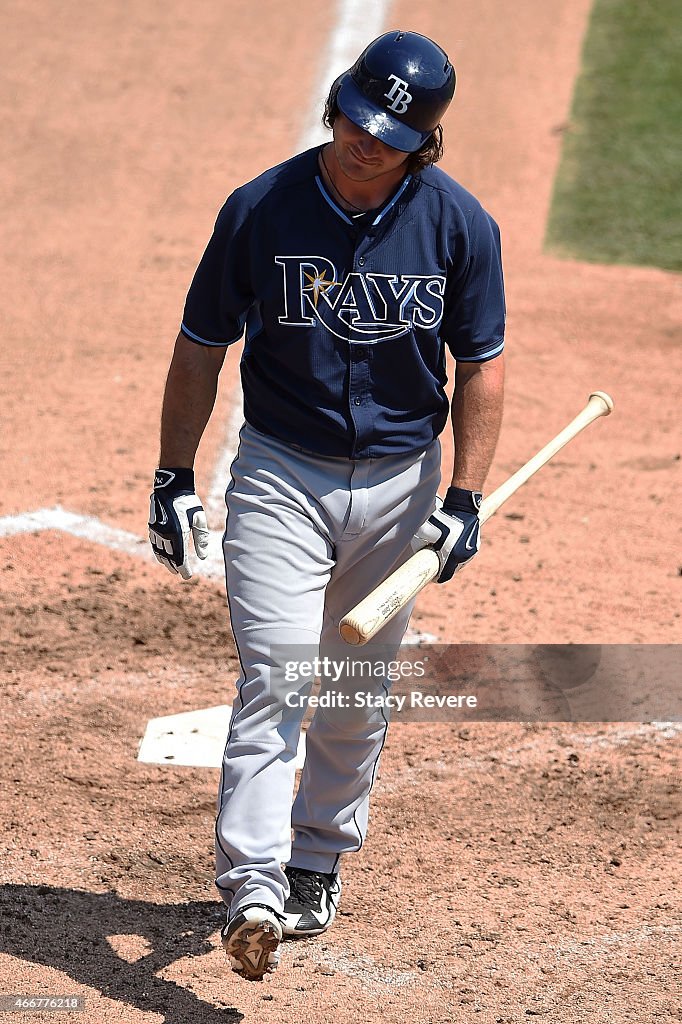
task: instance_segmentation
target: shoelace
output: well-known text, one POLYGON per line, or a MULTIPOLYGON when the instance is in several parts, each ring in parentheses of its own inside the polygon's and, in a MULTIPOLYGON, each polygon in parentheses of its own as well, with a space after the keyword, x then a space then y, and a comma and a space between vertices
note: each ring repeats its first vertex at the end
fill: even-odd
POLYGON ((323 887, 318 875, 310 874, 305 874, 297 872, 292 872, 288 874, 291 896, 298 902, 305 903, 311 903, 315 905, 320 905, 323 887))

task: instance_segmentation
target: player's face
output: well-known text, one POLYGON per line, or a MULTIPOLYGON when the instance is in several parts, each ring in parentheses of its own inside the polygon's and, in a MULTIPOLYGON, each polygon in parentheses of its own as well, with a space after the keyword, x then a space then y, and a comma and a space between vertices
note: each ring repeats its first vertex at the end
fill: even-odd
POLYGON ((333 128, 334 150, 340 168, 347 177, 357 182, 370 181, 383 175, 404 173, 404 168, 410 155, 388 146, 357 126, 339 111, 335 119, 333 128))

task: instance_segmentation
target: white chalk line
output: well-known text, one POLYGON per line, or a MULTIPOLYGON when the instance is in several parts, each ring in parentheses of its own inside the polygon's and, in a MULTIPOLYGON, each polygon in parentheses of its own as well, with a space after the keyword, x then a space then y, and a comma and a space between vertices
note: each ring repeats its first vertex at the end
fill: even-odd
POLYGON ((202 563, 195 559, 192 565, 192 571, 212 579, 223 579, 225 574, 222 541, 226 513, 225 492, 230 475, 230 468, 237 451, 239 440, 239 432, 243 423, 243 414, 241 406, 241 391, 239 387, 232 398, 231 408, 220 453, 215 467, 205 506, 209 526, 211 530, 206 558, 202 563))
MULTIPOLYGON (((317 81, 312 94, 323 98, 307 111, 299 140, 298 149, 310 148, 329 136, 320 123, 323 99, 332 81, 353 62, 364 46, 380 33, 390 0, 339 0, 336 22, 320 61, 317 81)), ((153 560, 147 538, 109 526, 97 518, 67 511, 58 506, 0 518, 0 537, 50 530, 57 530, 149 561, 153 560)), ((224 493, 229 477, 229 468, 237 451, 239 431, 243 421, 241 392, 239 388, 233 398, 220 456, 215 467, 205 507, 212 530, 207 557, 204 561, 192 560, 191 567, 194 574, 213 579, 222 579, 225 575, 221 540, 225 514, 224 493)), ((436 639, 423 634, 430 641, 436 639)))
MULTIPOLYGON (((330 133, 321 123, 324 99, 332 82, 352 64, 365 46, 381 33, 391 0, 341 0, 338 6, 337 21, 320 61, 317 82, 311 94, 317 98, 307 113, 296 150, 300 152, 326 141, 330 133)), ((225 491, 229 478, 229 470, 238 448, 239 432, 243 423, 242 392, 238 385, 232 398, 232 411, 229 418, 220 455, 214 471, 206 505, 209 524, 212 528, 225 521, 225 491)), ((223 552, 219 534, 212 532, 205 561, 192 568, 198 574, 218 579, 224 575, 223 552)), ((438 638, 434 635, 409 628, 403 642, 406 646, 436 642, 438 638)))
MULTIPOLYGON (((572 745, 586 748, 611 749, 625 746, 638 738, 657 743, 682 735, 682 722, 655 721, 647 723, 636 722, 608 724, 605 732, 595 735, 588 732, 562 731, 557 738, 557 744, 563 750, 572 745)), ((536 738, 531 739, 525 738, 517 746, 512 744, 507 747, 487 750, 487 758, 462 758, 458 767, 477 770, 483 768, 492 768, 500 764, 507 767, 520 767, 525 761, 538 757, 538 752, 547 754, 547 739, 546 732, 536 738)), ((546 723, 551 726, 571 723, 546 723)), ((600 723, 587 723, 589 727, 600 723)))
POLYGON ((243 424, 243 414, 240 400, 234 402, 226 426, 223 443, 214 471, 210 487, 205 504, 205 508, 210 528, 223 530, 225 518, 225 492, 230 474, 230 467, 238 448, 240 430, 243 424))
POLYGON ((130 532, 109 526, 97 518, 70 512, 58 506, 0 518, 0 537, 54 530, 103 545, 109 548, 149 560, 154 560, 148 540, 130 532))
MULTIPOLYGON (((0 538, 51 531, 60 532, 150 562, 154 560, 147 536, 141 537, 131 532, 110 526, 95 517, 69 512, 58 505, 17 515, 0 518, 0 538)), ((224 576, 221 543, 221 534, 216 532, 212 537, 212 546, 220 551, 220 567, 207 559, 205 564, 193 558, 192 569, 199 575, 223 580, 224 576)))
MULTIPOLYGON (((35 533, 53 530, 62 532, 150 562, 154 560, 147 538, 108 525, 95 517, 76 514, 57 506, 0 518, 0 537, 35 533)), ((613 725, 606 735, 593 735, 589 733, 562 733, 562 740, 586 747, 612 747, 624 745, 637 738, 670 739, 682 734, 682 722, 652 722, 613 725)), ((224 580, 224 566, 222 548, 222 531, 211 530, 208 558, 202 562, 193 557, 192 568, 196 575, 220 581, 224 580)), ((489 755, 501 758, 514 757, 509 764, 517 765, 525 754, 530 754, 539 746, 541 741, 527 739, 520 745, 489 751, 489 755)), ((403 642, 405 646, 439 642, 434 635, 409 628, 403 642)), ((216 510, 222 504, 224 516, 224 499, 221 492, 212 489, 210 496, 213 502, 213 521, 217 521, 220 515, 216 510)), ((233 413, 228 427, 237 437, 241 423, 240 416, 233 413)), ((476 768, 491 763, 477 759, 462 759, 462 766, 476 768)), ((225 452, 221 458, 228 461, 225 452)))
MULTIPOLYGON (((616 723, 607 725, 607 731, 597 736, 573 731, 569 733, 562 731, 555 747, 565 752, 572 746, 580 746, 588 748, 609 749, 623 747, 634 740, 641 739, 649 741, 653 745, 682 736, 682 722, 669 722, 661 721, 646 723, 616 723)), ((519 743, 497 748, 486 747, 486 757, 462 755, 456 762, 456 771, 462 773, 476 773, 496 771, 501 767, 510 768, 520 768, 529 762, 547 758, 555 751, 551 744, 551 731, 555 725, 574 724, 549 722, 534 739, 522 738, 519 743)), ((451 776, 454 767, 438 759, 425 766, 403 766, 382 777, 382 791, 388 793, 421 786, 430 781, 451 776)), ((501 724, 494 722, 463 722, 457 724, 470 729, 501 724)), ((472 733, 472 746, 476 747, 475 739, 476 733, 472 733)), ((591 727, 601 723, 586 723, 591 727)))
MULTIPOLYGON (((109 526, 97 518, 69 512, 58 506, 0 518, 0 537, 49 530, 56 530, 153 562, 147 538, 109 526)), ((389 4, 388 0, 343 0, 339 5, 336 25, 320 63, 320 72, 314 95, 324 96, 331 82, 352 63, 365 45, 380 33, 389 4)), ((191 556, 191 568, 195 575, 214 580, 224 580, 224 565, 222 542, 225 514, 224 494, 229 478, 229 468, 236 454, 239 434, 243 421, 241 390, 238 388, 233 397, 223 443, 213 474, 205 506, 211 532, 206 559, 201 561, 191 556)), ((329 135, 319 122, 322 106, 317 104, 308 111, 299 142, 299 149, 309 148, 326 139, 329 135)), ((438 639, 434 635, 409 629, 404 644, 432 643, 438 639)))
MULTIPOLYGON (((149 562, 155 562, 147 537, 141 537, 131 532, 109 526, 95 517, 76 514, 57 506, 0 518, 0 538, 51 531, 61 532, 149 562)), ((221 530, 211 530, 207 558, 203 561, 190 554, 190 563, 193 574, 211 580, 224 582, 224 565, 221 530)), ((437 642, 437 638, 431 634, 409 628, 402 643, 406 646, 437 642)))
POLYGON ((323 127, 321 120, 326 96, 331 85, 335 79, 352 65, 362 50, 377 36, 381 34, 390 5, 390 0, 342 0, 338 5, 336 25, 328 40, 328 44, 320 59, 317 80, 312 92, 316 100, 308 111, 298 142, 297 151, 303 151, 329 140, 329 131, 323 127))
POLYGON ((607 736, 599 735, 594 736, 587 733, 573 733, 567 734, 563 737, 576 745, 580 744, 585 747, 605 747, 622 746, 639 737, 648 739, 652 738, 657 742, 663 739, 671 739, 682 734, 682 722, 676 721, 658 721, 647 723, 634 723, 630 726, 623 724, 612 727, 607 736))
MULTIPOLYGON (((303 151, 330 139, 330 133, 321 123, 325 97, 333 81, 354 62, 360 51, 381 32, 391 0, 340 0, 337 9, 336 24, 328 39, 328 43, 319 60, 317 78, 311 94, 316 98, 306 114, 295 151, 303 151)), ((214 471, 206 508, 210 525, 225 519, 224 495, 229 475, 229 468, 237 451, 238 437, 243 420, 241 389, 238 385, 232 398, 232 412, 227 427, 222 452, 214 471)), ((222 566, 222 552, 219 559, 222 566)))
MULTIPOLYGON (((321 967, 344 974, 352 978, 369 990, 385 989, 417 986, 422 976, 413 972, 396 970, 379 964, 370 956, 365 954, 353 955, 318 946, 310 949, 311 959, 321 967)), ((613 950, 620 947, 633 949, 647 944, 678 942, 682 927, 677 925, 643 926, 623 932, 608 933, 579 941, 560 942, 553 951, 557 957, 583 956, 590 952, 613 950)), ((431 987, 452 988, 452 979, 431 974, 429 983, 431 987)), ((283 951, 288 953, 288 946, 283 951)))
POLYGON ((375 960, 367 954, 351 955, 340 952, 332 952, 328 949, 317 947, 311 951, 313 960, 321 967, 342 973, 358 981, 365 987, 370 989, 415 986, 419 977, 416 973, 396 970, 377 964, 375 960))
POLYGON ((559 955, 575 955, 584 954, 587 949, 608 949, 619 946, 625 946, 630 948, 656 942, 678 942, 682 930, 682 926, 674 925, 643 926, 622 932, 606 933, 602 935, 581 940, 561 943, 556 947, 555 952, 559 955))

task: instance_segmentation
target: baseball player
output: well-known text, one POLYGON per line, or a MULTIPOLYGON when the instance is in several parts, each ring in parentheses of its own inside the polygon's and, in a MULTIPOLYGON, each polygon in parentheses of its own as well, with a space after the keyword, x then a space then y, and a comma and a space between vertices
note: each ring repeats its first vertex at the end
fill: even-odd
MULTIPOLYGON (((221 773, 216 834, 217 885, 228 910, 222 941, 234 969, 255 979, 276 968, 282 936, 315 936, 330 927, 339 904, 341 855, 361 849, 366 834, 369 799, 388 725, 383 708, 348 709, 340 719, 318 706, 308 730, 306 760, 292 809, 296 751, 310 677, 282 685, 282 650, 313 649, 321 658, 339 653, 338 623, 345 613, 418 548, 431 544, 438 551, 442 584, 478 551, 481 492, 499 434, 503 388, 504 300, 498 227, 473 196, 434 165, 442 154, 442 119, 455 91, 455 72, 442 48, 418 33, 391 31, 375 39, 331 87, 323 116, 332 140, 264 172, 228 197, 191 284, 167 380, 162 413, 160 462, 151 499, 150 539, 158 561, 187 580, 190 532, 198 557, 205 557, 208 532, 192 469, 198 444, 211 413, 226 349, 244 336, 241 364, 245 419, 227 490, 224 544, 228 606, 241 668, 221 773), (456 452, 451 485, 442 501, 436 495, 440 480, 440 435, 451 413, 456 452), (457 362, 452 408, 446 394, 446 349, 457 362)), ((376 639, 384 652, 397 652, 412 606, 388 622, 376 639)), ((351 670, 333 678, 336 693, 358 689, 351 670)), ((386 675, 368 683, 377 698, 389 693, 386 675)))

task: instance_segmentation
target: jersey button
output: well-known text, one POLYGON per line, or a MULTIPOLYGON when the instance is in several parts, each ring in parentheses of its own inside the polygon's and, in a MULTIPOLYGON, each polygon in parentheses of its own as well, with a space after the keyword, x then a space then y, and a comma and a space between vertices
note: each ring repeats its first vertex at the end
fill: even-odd
POLYGON ((356 397, 355 396, 354 401, 355 406, 360 406, 361 404, 361 399, 360 397, 356 397))
POLYGON ((360 257, 357 262, 359 266, 364 266, 365 262, 365 258, 364 257, 360 257))

